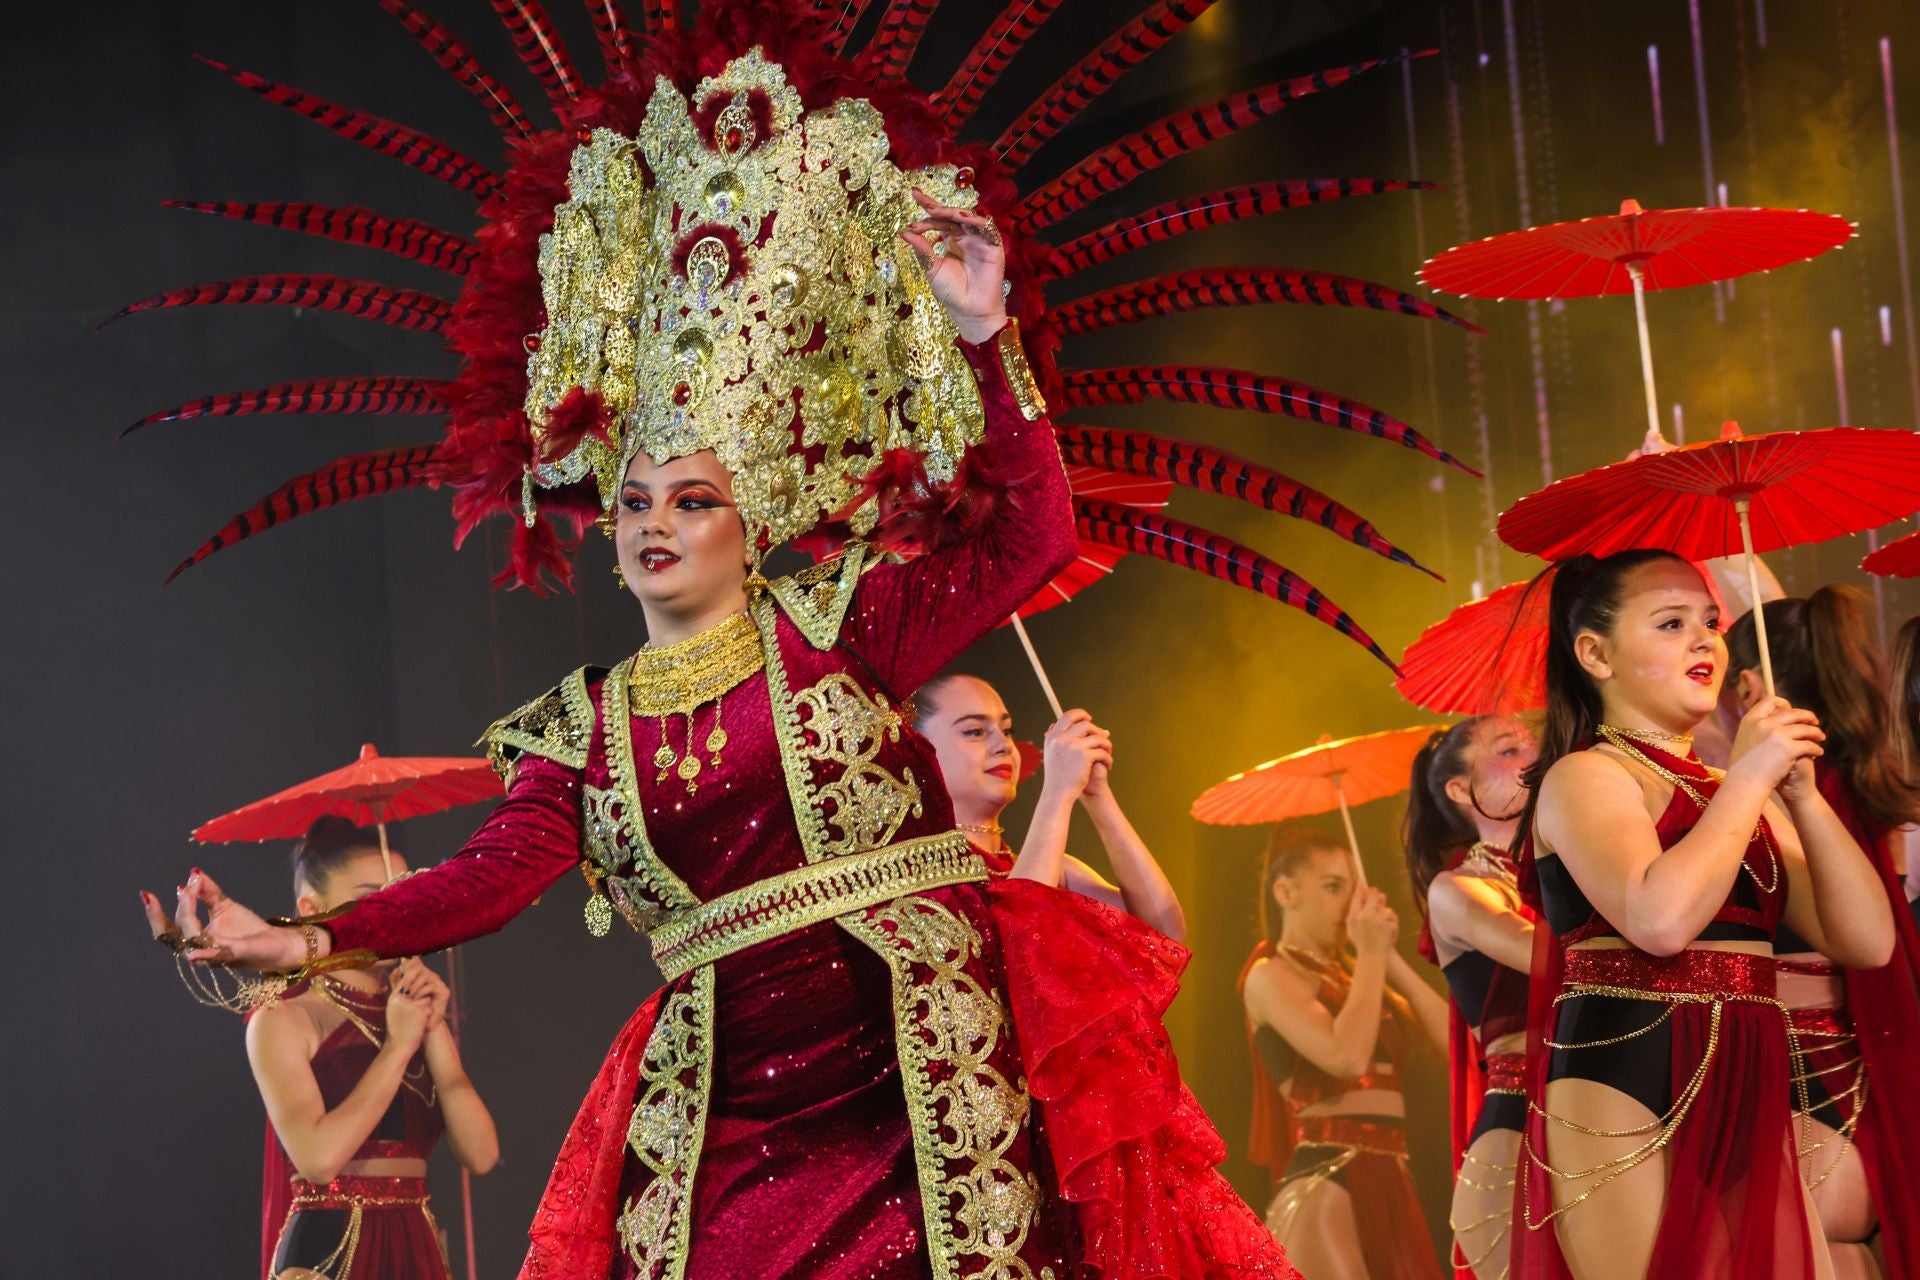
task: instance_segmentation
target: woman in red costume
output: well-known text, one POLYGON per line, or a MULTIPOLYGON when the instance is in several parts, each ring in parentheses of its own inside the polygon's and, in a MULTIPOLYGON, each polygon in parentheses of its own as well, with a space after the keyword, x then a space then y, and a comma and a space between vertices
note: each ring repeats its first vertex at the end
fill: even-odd
POLYGON ((780 68, 755 49, 713 70, 686 103, 663 78, 635 140, 597 129, 573 151, 570 191, 539 254, 548 323, 531 356, 529 409, 553 445, 527 485, 569 485, 590 474, 608 503, 620 571, 645 613, 649 644, 611 670, 582 669, 489 732, 509 795, 459 854, 324 921, 272 926, 196 875, 177 921, 198 957, 278 970, 437 950, 497 930, 577 865, 591 882, 590 927, 617 911, 647 933, 666 984, 619 1035, 562 1151, 534 1223, 524 1276, 761 1280, 1293 1276, 1292 1267, 1207 1162, 1217 1139, 1183 1094, 1157 1015, 1178 965, 1117 930, 1121 913, 1022 877, 990 884, 985 861, 957 830, 932 748, 903 722, 903 699, 1059 571, 1076 549, 1060 457, 1004 302, 1002 238, 952 166, 894 169, 876 114, 844 102, 806 114, 780 68), (966 464, 1005 483, 966 536, 899 563, 856 539, 811 571, 767 582, 760 555, 854 504, 875 457, 831 447, 856 428, 933 458, 953 441, 978 440, 966 464), (600 318, 624 271, 643 275, 635 321, 600 318), (740 387, 786 388, 805 435, 740 387), (663 253, 629 261, 626 235, 663 227, 663 253))
POLYGON ((1450 1213, 1456 1270, 1479 1280, 1495 1280, 1509 1274, 1514 1174, 1526 1117, 1524 1052, 1534 920, 1520 900, 1511 852, 1526 794, 1522 778, 1538 752, 1530 729, 1512 717, 1482 714, 1433 735, 1414 762, 1403 840, 1414 894, 1425 910, 1420 952, 1443 971, 1451 993, 1449 1049, 1456 1184, 1450 1213))
MULTIPOLYGON (((1813 772, 1820 792, 1877 869, 1881 891, 1895 910, 1897 941, 1893 962, 1875 969, 1838 969, 1784 923, 1775 937, 1780 997, 1792 1011, 1802 1057, 1797 1069, 1809 1106, 1800 1134, 1802 1176, 1811 1191, 1840 1278, 1881 1275, 1872 1240, 1878 1231, 1885 1274, 1899 1280, 1920 1280, 1920 1112, 1896 1104, 1905 1083, 1920 1076, 1920 950, 1896 861, 1896 829, 1920 819, 1920 777, 1902 771, 1890 733, 1886 668, 1872 642, 1861 592, 1848 586, 1825 586, 1804 599, 1783 599, 1764 604, 1773 670, 1779 696, 1816 714, 1826 736, 1813 772)), ((1754 619, 1749 613, 1729 629, 1727 697, 1745 711, 1765 698, 1754 619)))
MULTIPOLYGON (((1920 614, 1905 621, 1896 637, 1890 653, 1890 734, 1897 763, 1903 777, 1920 779, 1920 614)), ((1920 927, 1920 821, 1909 825, 1896 835, 1904 849, 1904 867, 1906 896, 1916 925, 1920 927)))
MULTIPOLYGON (((427 1158, 443 1132, 462 1166, 484 1175, 498 1160, 498 1139, 490 1112, 467 1077, 446 1019, 448 988, 434 971, 412 958, 362 969, 322 973, 248 1016, 248 1056, 268 1115, 263 1191, 262 1267, 265 1277, 349 1276, 364 1280, 443 1280, 450 1275, 443 1242, 426 1189, 427 1158)), ((321 818, 294 848, 294 882, 298 911, 307 916, 340 910, 387 884, 387 864, 373 835, 338 818, 321 818)), ((146 894, 150 918, 162 928, 167 919, 157 900, 146 894)))
POLYGON ((1151 852, 1121 810, 1108 782, 1113 758, 1111 738, 1084 710, 1070 710, 1045 734, 1043 786, 1023 846, 1016 851, 1005 839, 999 818, 1017 794, 1020 761, 1009 712, 994 686, 972 675, 948 673, 931 680, 913 696, 915 728, 934 746, 958 826, 998 869, 1056 884, 1125 911, 1175 942, 1184 942, 1186 925, 1177 895, 1151 852), (1118 883, 1111 883, 1083 861, 1064 852, 1076 800, 1092 819, 1118 883))
POLYGON ((1520 1159, 1514 1274, 1532 1280, 1737 1276, 1799 1280, 1832 1272, 1793 1161, 1788 1013, 1775 995, 1772 937, 1782 920, 1841 964, 1883 965, 1894 949, 1893 921, 1872 866, 1815 785, 1812 765, 1824 736, 1814 715, 1771 697, 1743 716, 1724 777, 1690 754, 1691 729, 1713 712, 1727 665, 1717 606, 1697 568, 1666 552, 1642 550, 1563 562, 1554 573, 1549 608, 1547 719, 1523 825, 1522 885, 1541 912, 1531 987, 1528 1126, 1520 1159))
POLYGON ((1446 1005, 1395 951, 1399 922, 1378 888, 1356 888, 1351 854, 1343 845, 1315 832, 1279 833, 1268 849, 1261 901, 1265 941, 1256 948, 1240 978, 1255 1068, 1253 1159, 1271 1168, 1277 1181, 1266 1222, 1305 1274, 1317 1280, 1437 1280, 1442 1275, 1407 1167, 1403 1079, 1412 1036, 1423 1035, 1437 1048, 1446 1042, 1446 1005), (1268 922, 1275 910, 1281 919, 1277 931, 1268 922))

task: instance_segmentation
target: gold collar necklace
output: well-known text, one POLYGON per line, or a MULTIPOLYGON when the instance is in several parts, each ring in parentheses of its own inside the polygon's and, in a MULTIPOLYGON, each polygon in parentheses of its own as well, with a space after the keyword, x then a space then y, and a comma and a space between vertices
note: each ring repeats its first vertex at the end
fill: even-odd
POLYGON ((748 613, 738 613, 690 638, 665 647, 643 647, 631 660, 628 687, 630 713, 659 720, 660 743, 652 758, 657 771, 655 781, 664 783, 670 769, 682 779, 689 795, 697 790, 697 779, 705 766, 694 748, 693 712, 710 701, 716 704, 712 726, 704 742, 713 768, 718 769, 729 738, 721 722, 724 695, 764 667, 764 654, 758 630, 748 613), (668 740, 668 717, 679 715, 687 718, 685 754, 676 752, 668 740))
POLYGON ((1682 754, 1690 751, 1694 740, 1694 734, 1674 734, 1656 730, 1631 728, 1606 724, 1596 725, 1598 735, 1612 742, 1614 735, 1631 739, 1658 748, 1671 751, 1676 748, 1682 754))

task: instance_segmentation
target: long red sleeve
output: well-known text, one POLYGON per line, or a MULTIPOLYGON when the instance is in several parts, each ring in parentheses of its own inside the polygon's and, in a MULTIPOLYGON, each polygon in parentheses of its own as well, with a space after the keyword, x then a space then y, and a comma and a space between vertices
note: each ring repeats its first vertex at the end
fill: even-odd
POLYGON ((457 854, 443 863, 367 896, 350 913, 329 923, 335 952, 366 947, 386 958, 431 953, 499 930, 578 862, 582 845, 579 773, 547 759, 527 754, 519 759, 508 794, 457 854))
POLYGON ((986 420, 985 438, 974 450, 989 473, 1004 478, 1008 486, 983 524, 967 538, 904 563, 882 565, 865 574, 842 627, 842 638, 898 697, 905 697, 999 624, 1072 561, 1077 548, 1067 483, 1050 419, 1025 420, 1007 382, 995 338, 979 344, 958 343, 979 384, 986 420))

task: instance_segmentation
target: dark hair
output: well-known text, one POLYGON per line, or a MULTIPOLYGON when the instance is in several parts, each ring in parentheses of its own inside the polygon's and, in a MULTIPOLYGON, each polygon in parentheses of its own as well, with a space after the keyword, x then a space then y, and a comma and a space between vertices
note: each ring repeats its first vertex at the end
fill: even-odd
POLYGON ((1412 766, 1410 796, 1402 828, 1403 848, 1416 902, 1424 917, 1429 887, 1454 850, 1475 842, 1479 829, 1466 818, 1445 791, 1449 782, 1470 772, 1468 753, 1476 729, 1490 717, 1482 715, 1458 722, 1448 729, 1436 731, 1418 753, 1412 766))
POLYGON ((1890 688, 1891 719, 1890 734, 1895 750, 1895 757, 1904 778, 1920 778, 1920 614, 1905 621, 1896 636, 1890 658, 1891 681, 1890 688))
POLYGON ((1324 851, 1347 852, 1346 844, 1326 830, 1318 827, 1283 824, 1276 827, 1269 838, 1263 857, 1259 917, 1262 936, 1270 944, 1278 942, 1282 928, 1284 914, 1273 899, 1273 887, 1278 878, 1297 873, 1313 854, 1324 851))
MULTIPOLYGON (((341 817, 329 815, 316 819, 293 848, 291 862, 296 892, 303 886, 323 893, 330 877, 355 856, 367 852, 378 852, 381 846, 378 830, 359 827, 341 817)), ((390 827, 387 842, 389 850, 399 852, 401 845, 397 830, 390 827)))
MULTIPOLYGON (((1826 585, 1807 597, 1776 600, 1763 604, 1777 691, 1791 703, 1816 713, 1826 734, 1824 761, 1839 771, 1872 816, 1889 828, 1920 819, 1920 781, 1902 769, 1890 731, 1888 708, 1882 691, 1887 687, 1885 666, 1872 641, 1867 620, 1865 593, 1849 585, 1826 585)), ((1728 630, 1729 679, 1760 666, 1755 620, 1748 613, 1728 630)))
POLYGON ((1574 648, 1575 637, 1586 631, 1610 635, 1617 620, 1626 578, 1642 566, 1667 561, 1690 565, 1684 558, 1663 549, 1633 548, 1601 558, 1580 554, 1556 565, 1534 579, 1529 594, 1551 573, 1546 661, 1546 713, 1537 759, 1522 776, 1529 794, 1519 822, 1522 840, 1530 834, 1542 780, 1558 760, 1587 745, 1601 720, 1602 706, 1598 689, 1580 664, 1574 648))
POLYGON ((928 722, 938 711, 939 694, 956 679, 967 678, 976 680, 991 687, 991 683, 967 671, 956 668, 949 668, 938 673, 926 681, 914 692, 909 700, 908 712, 914 731, 923 733, 928 722))

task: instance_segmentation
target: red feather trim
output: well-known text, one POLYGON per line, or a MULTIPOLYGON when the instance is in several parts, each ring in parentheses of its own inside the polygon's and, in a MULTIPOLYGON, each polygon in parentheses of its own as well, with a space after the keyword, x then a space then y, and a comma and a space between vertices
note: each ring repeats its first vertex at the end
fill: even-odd
POLYGON ((1102 149, 1023 198, 1012 219, 1029 235, 1054 224, 1098 198, 1119 189, 1173 159, 1207 145, 1281 111, 1301 97, 1345 83, 1356 76, 1399 59, 1365 61, 1275 83, 1228 97, 1207 106, 1179 111, 1102 149))
POLYGON ((272 275, 193 285, 161 293, 123 307, 99 327, 145 310, 175 307, 228 304, 289 305, 341 312, 415 331, 438 331, 447 323, 452 307, 442 298, 372 282, 325 275, 272 275))
POLYGON ((1073 501, 1077 533, 1086 540, 1167 561, 1266 596, 1299 609, 1355 641, 1398 674, 1398 668, 1347 612, 1290 570, 1236 542, 1200 528, 1141 509, 1076 497, 1073 501))
POLYGON ((1287 267, 1203 267, 1196 271, 1178 271, 1121 285, 1063 303, 1053 309, 1053 320, 1065 337, 1161 316, 1178 315, 1205 307, 1245 307, 1284 302, 1316 307, 1360 307, 1447 322, 1473 333, 1484 334, 1486 330, 1407 292, 1353 277, 1287 267))
POLYGON ((870 43, 860 56, 877 78, 890 81, 904 79, 928 24, 942 0, 891 0, 870 43))
POLYGON ((1064 461, 1172 482, 1206 492, 1238 499, 1265 509, 1318 524, 1344 539, 1393 561, 1439 577, 1383 536, 1366 519, 1318 491, 1262 465, 1204 445, 1143 432, 1119 430, 1075 424, 1055 428, 1064 461))
POLYGON ((533 74, 555 108, 567 108, 582 90, 579 77, 549 16, 538 0, 490 0, 492 7, 509 35, 523 64, 533 74))
POLYGON ((1437 189, 1437 183, 1374 179, 1283 179, 1277 181, 1223 189, 1174 200, 1108 224, 1064 244, 1055 251, 1061 263, 1059 275, 1070 275, 1118 256, 1196 230, 1312 204, 1391 191, 1437 189))
POLYGON ((1063 75, 999 136, 993 147, 1010 167, 1019 168, 1042 146, 1131 70, 1209 9, 1216 0, 1158 0, 1063 75))
POLYGON ((286 382, 266 388, 204 397, 149 415, 122 430, 121 437, 148 425, 210 417, 316 414, 387 414, 420 415, 445 413, 443 393, 448 384, 445 380, 380 376, 328 378, 286 382))
POLYGON ((382 9, 396 18, 421 46, 461 87, 482 104, 496 128, 505 136, 531 137, 536 131, 511 91, 482 67, 466 47, 440 22, 414 8, 404 0, 379 0, 382 9))
POLYGON ((557 463, 571 453, 590 434, 606 441, 612 422, 611 412, 600 395, 575 386, 552 411, 545 426, 541 462, 557 463))
POLYGON ((1131 366, 1119 368, 1063 370, 1062 399, 1067 406, 1086 407, 1141 403, 1153 399, 1279 414, 1391 440, 1477 477, 1478 473, 1403 422, 1369 406, 1288 379, 1239 370, 1205 366, 1131 366))
POLYGON ((354 500, 421 485, 435 488, 434 461, 436 445, 420 445, 370 452, 340 458, 315 471, 289 481, 235 517, 167 575, 167 584, 216 552, 290 520, 354 500))
POLYGON ((1004 9, 980 37, 947 84, 935 96, 934 101, 946 125, 956 133, 977 108, 984 95, 997 83, 1006 66, 1053 14, 1062 0, 1009 0, 1004 9))
POLYGON ((314 203, 292 202, 279 203, 164 201, 162 207, 194 211, 262 225, 271 226, 391 253, 457 275, 465 275, 471 266, 476 246, 456 235, 414 220, 387 217, 357 206, 333 207, 314 203))
POLYGON ((484 200, 500 184, 497 176, 440 141, 411 128, 359 110, 342 107, 320 97, 249 72, 234 70, 222 62, 196 54, 195 58, 224 73, 244 88, 315 122, 355 144, 391 156, 439 180, 484 200))

